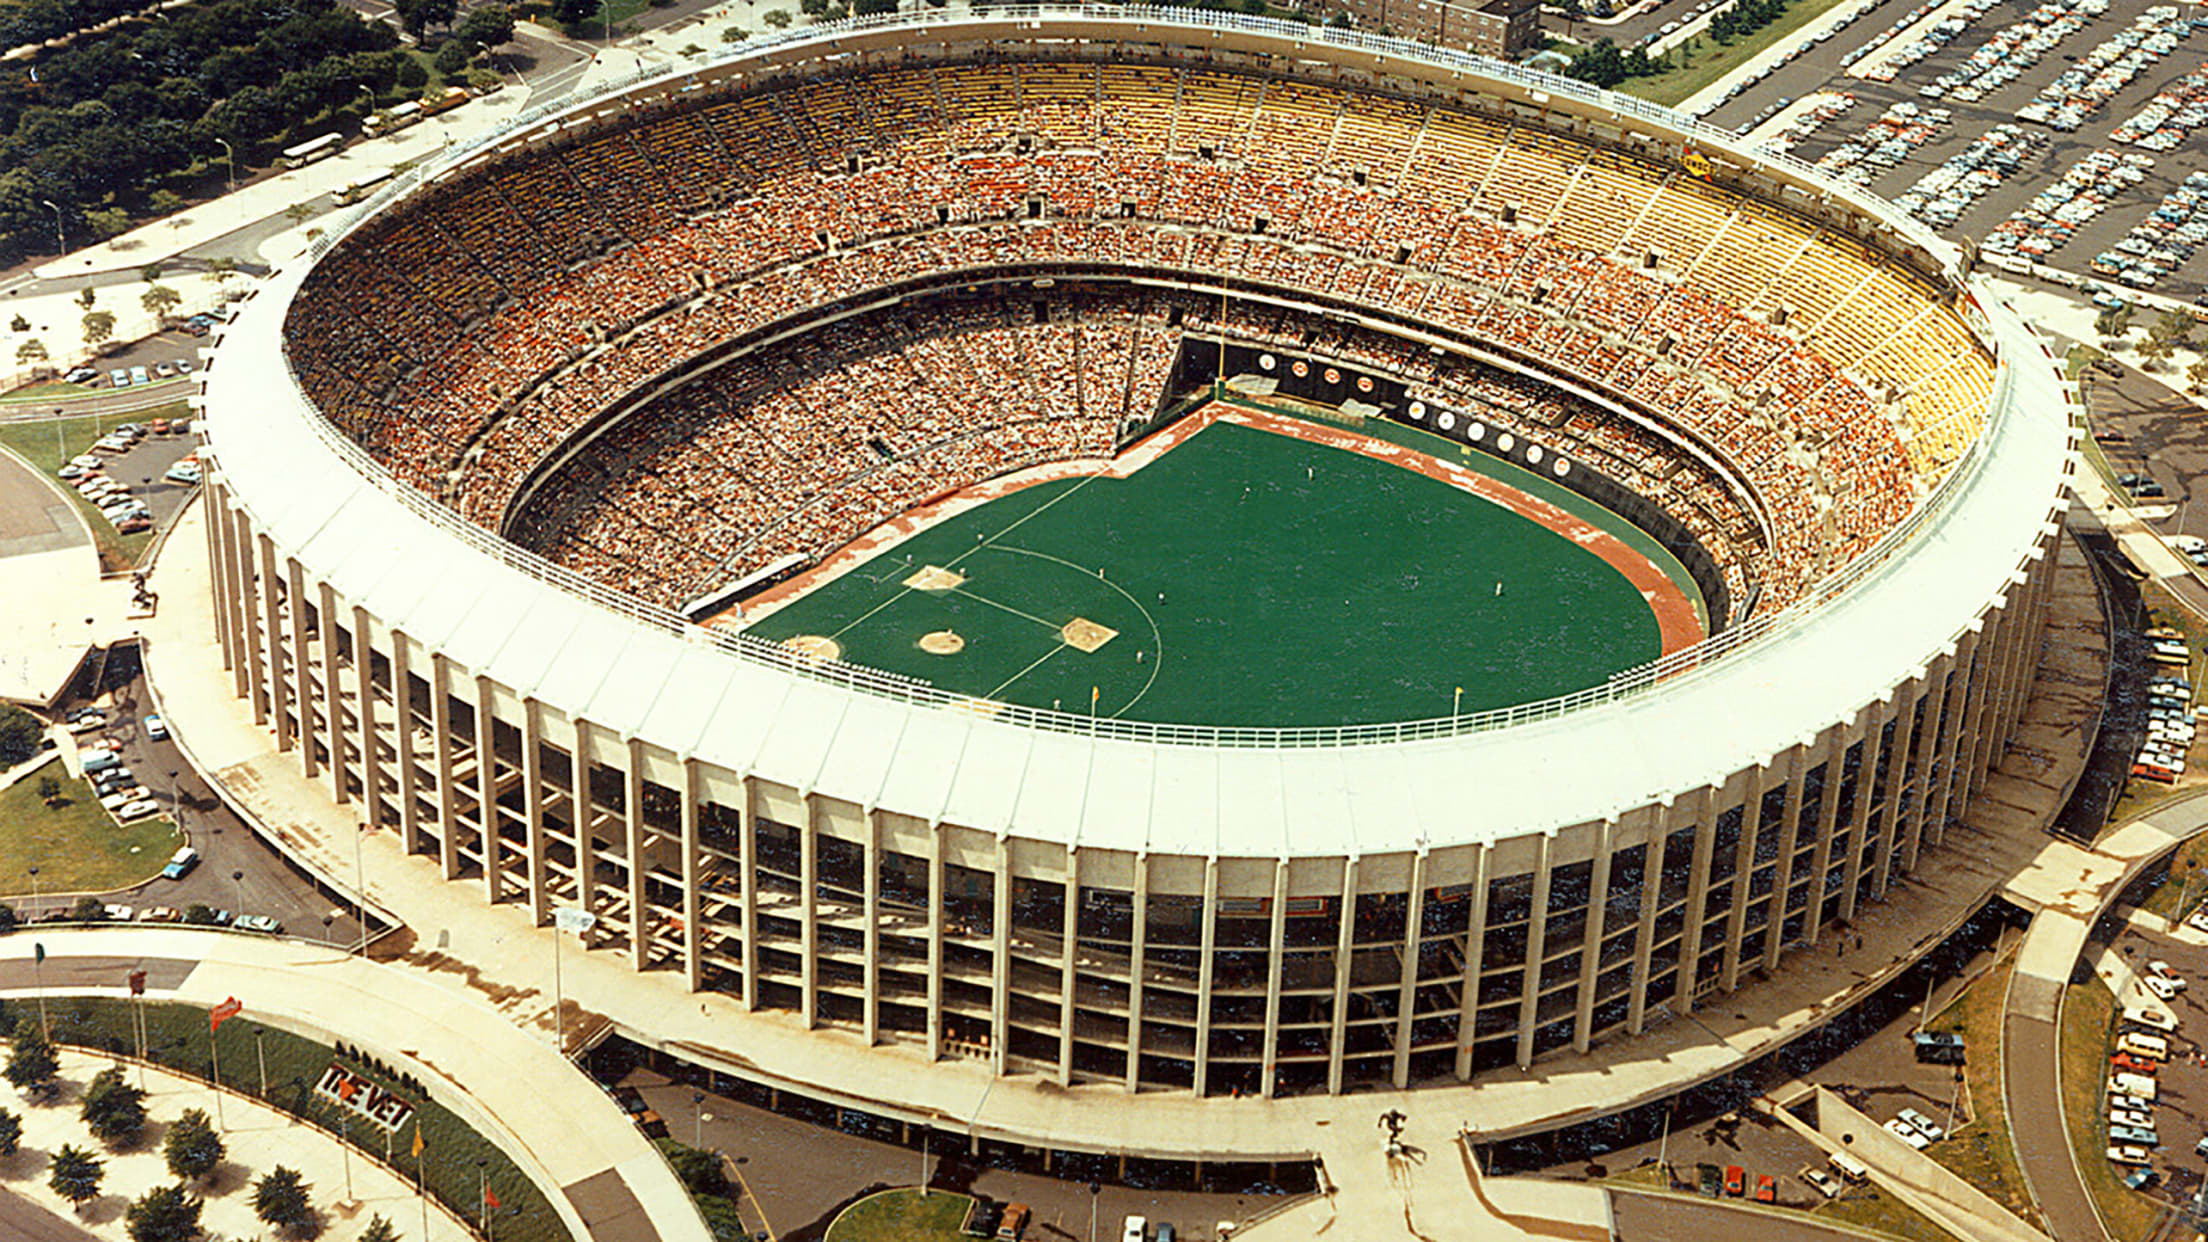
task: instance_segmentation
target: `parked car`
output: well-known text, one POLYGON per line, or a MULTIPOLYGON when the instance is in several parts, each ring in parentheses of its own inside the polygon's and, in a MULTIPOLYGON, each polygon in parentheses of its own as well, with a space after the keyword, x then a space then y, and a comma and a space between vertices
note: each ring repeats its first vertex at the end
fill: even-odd
POLYGON ((152 798, 140 798, 121 807, 116 813, 117 819, 125 822, 153 815, 159 812, 159 805, 152 798))
POLYGON ((1843 1188, 1837 1179, 1819 1169, 1805 1166, 1798 1174, 1803 1181, 1827 1199, 1837 1198, 1843 1188))
POLYGON ((143 718, 142 723, 148 738, 155 741, 165 740, 168 735, 168 729, 162 717, 157 714, 152 714, 143 718))
POLYGON ((2137 1057, 2127 1053, 2119 1052, 2110 1056, 2110 1064, 2114 1070, 2150 1077, 2156 1076, 2161 1064, 2148 1058, 2137 1057))
POLYGON ((1937 1142, 1945 1137, 1945 1129, 1917 1110, 1909 1107, 1899 1110, 1898 1116, 1932 1142, 1937 1142))
POLYGON ((264 915, 241 915, 236 918, 233 926, 240 930, 258 932, 279 936, 284 930, 282 924, 274 918, 264 915))
POLYGON ((144 909, 140 914, 139 921, 153 923, 179 923, 182 918, 181 911, 173 907, 157 906, 144 909))
POLYGON ((1897 1118, 1884 1123, 1884 1128, 1906 1143, 1912 1148, 1920 1151, 1930 1146, 1930 1140, 1918 1132, 1906 1122, 1897 1118))
POLYGON ((1776 1181, 1772 1175, 1758 1175, 1754 1192, 1752 1197, 1755 1201, 1765 1203, 1776 1203, 1776 1181))
POLYGON ((1746 1173, 1741 1165, 1727 1165, 1724 1172, 1724 1186, 1725 1194, 1730 1197, 1742 1197, 1746 1189, 1746 1173))

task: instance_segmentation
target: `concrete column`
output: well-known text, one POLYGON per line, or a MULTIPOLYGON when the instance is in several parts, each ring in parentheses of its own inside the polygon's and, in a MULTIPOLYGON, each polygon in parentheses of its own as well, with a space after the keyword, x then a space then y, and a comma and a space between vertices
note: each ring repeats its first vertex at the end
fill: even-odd
POLYGON ((1399 971, 1396 1023, 1391 1081, 1397 1089, 1408 1089, 1413 1036, 1413 1023, 1419 979, 1421 932, 1426 888, 1427 850, 1423 845, 1413 857, 1411 879, 1406 911, 1407 919, 1399 971))
POLYGON ((319 776, 320 764, 314 750, 316 700, 307 615, 307 603, 302 570, 296 559, 287 557, 284 566, 291 647, 288 658, 291 679, 291 702, 296 712, 295 735, 299 746, 302 775, 311 780, 319 776))
POLYGON ((1941 748, 1943 759, 1939 814, 1928 827, 1929 844, 1938 845, 1943 839, 1950 819, 1959 816, 1967 803, 1970 785, 1964 734, 1977 677, 1979 636, 1975 630, 1966 630, 1960 637, 1956 647, 1954 679, 1950 686, 1946 717, 1943 722, 1941 748))
POLYGON ((1537 864, 1529 920, 1525 967, 1522 978, 1516 1059, 1519 1068, 1529 1067, 1534 1053, 1534 1043, 1546 948, 1546 924, 1553 877, 1554 835, 1545 833, 1539 839, 1537 864))
POLYGON ((1127 1020, 1127 1051, 1125 1067, 1125 1087, 1131 1094, 1139 1091, 1140 1052, 1143 1023, 1144 990, 1144 966, 1146 954, 1148 890, 1147 853, 1137 853, 1134 858, 1133 923, 1130 939, 1129 980, 1129 996, 1127 1020))
POLYGON ((1922 673, 1916 679, 1908 682, 1896 693, 1894 714, 1895 728, 1888 764, 1887 795, 1881 830, 1876 845, 1871 898, 1882 899, 1888 888, 1897 836, 1903 831, 1903 806, 1908 785, 1908 761, 1913 749, 1916 704, 1923 689, 1922 673))
POLYGON ((1060 1041, 1057 1081, 1062 1087, 1072 1083, 1075 1050, 1076 1000, 1078 983, 1077 960, 1079 933, 1080 887, 1079 883, 1080 855, 1078 847, 1070 842, 1066 848, 1064 871, 1065 897, 1062 914, 1060 1041))
POLYGON ((219 481, 210 479, 204 487, 201 500, 203 524, 208 550, 211 585, 212 616, 225 671, 236 673, 239 651, 235 626, 234 579, 231 550, 226 535, 229 525, 223 512, 227 497, 219 481))
POLYGON ((684 756, 681 760, 680 793, 681 874, 682 878, 683 957, 687 985, 692 992, 703 987, 703 949, 704 937, 701 914, 701 865, 699 783, 698 776, 699 760, 684 756))
POLYGON ((1720 988, 1727 993, 1735 989, 1740 968, 1741 943, 1744 939, 1756 840, 1763 828, 1763 792, 1770 775, 1767 765, 1753 767, 1744 801, 1740 835, 1735 852, 1732 900, 1727 911, 1726 937, 1721 964, 1720 988))
POLYGON ((1680 978, 1678 990, 1682 1013, 1690 1013, 1694 1009, 1704 925, 1708 917, 1706 905, 1709 886, 1708 871, 1714 847, 1714 829, 1721 790, 1705 785, 1693 798, 1696 806, 1695 833, 1690 864, 1690 884, 1685 906, 1680 952, 1680 978))
POLYGON ((1891 709, 1885 700, 1876 700, 1865 709, 1862 760, 1858 775, 1857 796, 1852 810, 1841 907, 1839 918, 1852 921, 1857 907, 1863 870, 1862 861, 1863 851, 1872 820, 1870 813, 1877 785, 1876 775, 1882 752, 1882 728, 1891 709))
POLYGON ((478 800, 479 850, 487 903, 496 906, 503 898, 503 847, 501 843, 497 777, 498 764, 495 753, 495 721, 491 678, 478 674, 473 679, 474 692, 476 779, 478 800))
POLYGON ((1823 923, 1822 912, 1827 893, 1826 875, 1830 868, 1833 837, 1838 830, 1838 809, 1846 751, 1850 744, 1848 727, 1836 725, 1825 730, 1825 753, 1826 779, 1820 805, 1812 858, 1813 877, 1809 903, 1805 910, 1805 946, 1814 947, 1820 940, 1823 923))
POLYGON ((880 892, 881 836, 879 813, 871 807, 864 811, 866 827, 862 863, 865 870, 862 880, 864 924, 863 939, 862 989, 864 995, 862 1021, 866 1045, 872 1046, 879 1042, 880 970, 880 892))
POLYGON ((1916 799, 1905 823, 1900 826, 1899 865, 1905 873, 1913 873, 1923 844, 1925 823, 1937 793, 1937 781, 1932 770, 1937 758, 1942 732, 1942 717, 1949 690, 1948 675, 1952 667, 1952 651, 1942 653, 1931 662, 1926 678, 1921 682, 1921 700, 1924 704, 1924 718, 1917 728, 1916 799))
POLYGON ((1193 1092, 1199 1099, 1207 1094, 1210 1048, 1218 892, 1218 858, 1214 855, 1206 859, 1200 929, 1200 951, 1193 1060, 1193 1092))
POLYGON ((801 822, 797 825, 800 893, 798 903, 800 930, 799 966, 800 1018, 807 1030, 818 1025, 818 996, 819 978, 818 963, 819 929, 818 890, 819 885, 817 807, 815 795, 808 791, 802 793, 800 801, 801 822))
POLYGON ((1459 1021, 1455 1053, 1455 1075, 1461 1081, 1469 1081, 1472 1076, 1472 1047, 1476 1032, 1476 1017, 1484 951, 1484 934, 1487 918, 1490 878, 1491 846, 1483 843, 1477 846, 1475 872, 1465 945, 1462 982, 1460 986, 1459 1021))
POLYGON ((1636 929, 1627 1028, 1629 1034, 1638 1035, 1645 1029, 1647 996, 1650 984, 1655 932, 1660 906, 1659 897, 1663 882, 1663 861, 1670 828, 1669 811, 1671 804, 1667 801, 1659 807, 1644 850, 1644 875, 1636 929))
POLYGON ((1290 867, 1288 858, 1277 859, 1270 908, 1269 951, 1265 1016, 1264 1045, 1262 1051, 1260 1093, 1264 1098, 1273 1098, 1277 1089, 1279 1040, 1284 968, 1286 907, 1289 889, 1290 867))
POLYGON ((390 634, 390 664, 394 703, 394 760, 396 768, 399 809, 398 821, 403 852, 410 857, 420 849, 420 825, 417 805, 418 779, 414 749, 415 718, 411 694, 411 667, 407 636, 401 630, 391 629, 390 634))
POLYGON ((278 581, 274 547, 265 535, 256 536, 260 553, 260 588, 262 627, 262 645, 265 649, 265 669, 255 668, 256 680, 263 684, 266 701, 264 707, 265 717, 274 719, 278 752, 290 749, 294 740, 294 727, 286 682, 284 642, 276 593, 278 581))
POLYGON ((370 828, 379 827, 385 819, 382 809, 383 770, 382 749, 376 726, 376 690, 373 678, 373 648, 369 640, 371 622, 366 609, 356 605, 351 610, 352 653, 355 693, 354 713, 358 739, 358 766, 365 821, 370 828))
POLYGON ((1000 833, 996 840, 996 865, 992 885, 991 1017, 990 1059, 993 1071, 1000 1075, 1008 1073, 1009 1007, 1011 980, 1011 867, 1008 835, 1000 833))
POLYGON ((1352 854, 1344 861, 1335 962, 1335 987, 1330 1018, 1328 1089, 1330 1094, 1339 1095, 1343 1088, 1345 1065, 1347 1012, 1354 958, 1354 931, 1360 858, 1352 854))
POLYGON ((742 820, 740 838, 739 869, 742 982, 742 1000, 746 1011, 757 1011, 762 995, 756 981, 761 955, 758 951, 758 916, 759 888, 757 873, 757 781, 747 772, 742 778, 742 820))
POLYGON ((244 671, 257 725, 267 725, 272 717, 274 697, 268 663, 273 618, 271 578, 257 573, 257 554, 262 543, 243 511, 230 515, 237 535, 235 568, 238 580, 244 671))
MULTIPOLYGON (((570 754, 571 814, 574 821, 574 839, 576 898, 579 909, 594 915, 600 911, 597 877, 597 844, 595 834, 596 815, 590 781, 593 759, 589 728, 581 716, 571 720, 570 754)), ((587 949, 596 935, 595 929, 580 938, 587 949)))
POLYGON ((458 844, 458 805, 455 786, 455 733, 451 716, 452 680, 449 660, 432 651, 430 686, 438 803, 439 855, 442 878, 448 881, 455 879, 459 871, 458 844))
POLYGON ((635 738, 626 739, 624 812, 627 862, 627 893, 630 912, 630 943, 632 968, 639 973, 649 967, 653 939, 647 893, 646 845, 648 832, 644 819, 643 741, 635 738))
POLYGON ((932 1062, 942 1058, 945 1037, 943 1007, 943 972, 945 920, 944 914, 945 892, 944 825, 938 821, 930 825, 928 869, 929 881, 927 984, 927 1057, 932 1062))
POLYGON ((1586 923, 1582 938, 1573 1045, 1575 1051, 1585 1053, 1591 1040, 1592 1015, 1606 922, 1606 907, 1617 821, 1612 817, 1601 824, 1592 861, 1586 923))
POLYGON ((551 895, 547 870, 547 837, 545 797, 546 777, 542 762, 541 705, 531 698, 523 697, 521 707, 521 768, 524 798, 526 869, 525 881, 532 925, 541 925, 551 920, 551 895))
POLYGON ((316 585, 317 599, 317 637, 321 652, 322 675, 319 697, 325 742, 328 749, 327 766, 333 800, 341 807, 348 802, 347 779, 348 761, 343 694, 337 645, 336 595, 325 581, 316 585))
MULTIPOLYGON (((1797 839, 1799 831, 1809 751, 1817 742, 1815 738, 1805 738, 1789 749, 1786 794, 1779 834, 1780 850, 1776 865, 1771 913, 1762 961, 1767 972, 1778 966, 1783 948, 1787 896, 1793 882, 1797 839)), ((1805 916, 1805 930, 1810 920, 1805 916)))

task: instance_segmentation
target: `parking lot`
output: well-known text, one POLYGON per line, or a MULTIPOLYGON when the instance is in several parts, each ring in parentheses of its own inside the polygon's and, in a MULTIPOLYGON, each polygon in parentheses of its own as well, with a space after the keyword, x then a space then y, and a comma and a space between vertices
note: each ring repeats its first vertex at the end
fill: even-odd
POLYGON ((1791 152, 1892 200, 1950 238, 1983 240, 1990 254, 2012 253, 2082 274, 2095 274, 2107 284, 2131 283, 2190 301, 2208 285, 2208 181, 2195 154, 2208 136, 2208 16, 2196 6, 2154 5, 2145 0, 1980 0, 1936 9, 1893 0, 1708 113, 1712 124, 1743 131, 1820 91, 1842 98, 1793 126, 1791 152))
MULTIPOLYGON (((2126 1024, 2122 1027, 2165 1039, 2170 1055, 2155 1075, 2157 1093, 2147 1114, 2159 1144, 2146 1153, 2157 1183, 2146 1190, 2156 1198, 2174 1202, 2189 1198, 2202 1189, 2202 1155, 2196 1146, 2208 1132, 2208 1060, 2201 1041, 2208 1024, 2208 932, 2184 925, 2169 933, 2153 930, 2160 920, 2135 919, 2113 946, 2127 977, 2116 998, 2119 1009, 2133 1007, 2167 1011, 2177 1024, 2173 1032, 2126 1024), (2147 984, 2153 962, 2163 962, 2186 987, 2163 1000, 2147 984)), ((2096 1133, 2112 1144, 2123 1142, 2121 1135, 2108 1132, 2112 1121, 2105 1115, 2096 1133)), ((2106 1150, 2079 1151, 2079 1161, 2107 1159, 2106 1150)))

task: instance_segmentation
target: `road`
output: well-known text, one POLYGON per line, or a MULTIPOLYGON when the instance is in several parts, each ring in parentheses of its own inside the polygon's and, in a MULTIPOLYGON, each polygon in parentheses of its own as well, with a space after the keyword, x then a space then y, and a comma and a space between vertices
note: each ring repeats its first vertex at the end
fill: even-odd
MULTIPOLYGON (((1863 1242, 1865 1235, 1851 1229, 1828 1226, 1806 1217, 1793 1217, 1729 1207, 1717 1202, 1642 1193, 1612 1192, 1612 1235, 1616 1242, 1711 1242, 1716 1239, 1753 1237, 1758 1242, 1863 1242)), ((2069 1235, 2055 1236, 2070 1242, 2069 1235)))
POLYGON ((92 1233, 28 1200, 8 1192, 4 1187, 0 1187, 0 1234, 14 1242, 97 1242, 92 1233))
MULTIPOLYGON (((2049 1088, 2059 1082, 2059 1042, 2054 1009, 2060 991, 2021 972, 2013 977, 2011 1006, 2003 1021, 2004 1095, 2018 1163, 2025 1174, 2049 1235, 2067 1242, 2083 1242, 2107 1237, 2078 1172, 2065 1127, 2059 1091, 2049 1088)), ((2099 1153, 2078 1153, 2079 1158, 2099 1158, 2099 1153)))

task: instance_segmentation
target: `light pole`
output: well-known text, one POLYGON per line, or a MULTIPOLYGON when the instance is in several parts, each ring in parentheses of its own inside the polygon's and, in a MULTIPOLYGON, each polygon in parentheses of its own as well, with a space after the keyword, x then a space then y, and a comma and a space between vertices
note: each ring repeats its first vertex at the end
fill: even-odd
POLYGON ((27 869, 33 885, 34 895, 31 905, 31 915, 35 919, 41 904, 39 884, 40 866, 32 865, 27 869))
POLYGON ((363 822, 355 834, 356 885, 355 892, 356 938, 355 951, 364 954, 366 939, 364 893, 365 888, 362 839, 370 829, 369 823, 363 822))
POLYGON ((260 1094, 264 1100, 268 1098, 265 1059, 265 1050, 263 1044, 264 1027, 254 1026, 253 1031, 256 1043, 256 1057, 259 1074, 260 1094))
POLYGON ((694 1115, 694 1136, 693 1147, 702 1149, 702 1127, 704 1116, 702 1109, 703 1093, 693 1090, 692 1099, 694 1115))
POLYGON ((349 1112, 341 1112, 341 1154, 343 1165, 345 1184, 345 1203, 350 1204, 354 1202, 350 1171, 349 1112))
POLYGON ((331 929, 335 920, 334 913, 325 913, 322 917, 322 922, 325 929, 325 939, 326 945, 334 946, 334 934, 331 929))
POLYGON ((57 232, 57 247, 61 255, 66 255, 66 244, 62 210, 60 206, 50 200, 41 199, 41 202, 55 213, 57 232))
POLYGON ((1089 1242, 1095 1242, 1097 1221, 1098 1199, 1100 1195, 1101 1187, 1100 1182, 1093 1181, 1088 1184, 1091 1206, 1089 1230, 1089 1242))
POLYGON ((243 914, 242 884, 243 874, 242 869, 233 870, 232 877, 234 882, 237 908, 233 913, 233 923, 237 916, 243 914))
POLYGON ((228 140, 218 137, 215 141, 224 148, 226 155, 228 193, 236 193, 234 148, 228 140))
POLYGON ((487 1160, 478 1158, 479 1190, 478 1200, 479 1206, 479 1217, 483 1231, 487 1234, 489 1218, 488 1205, 486 1194, 486 1171, 487 1160))

